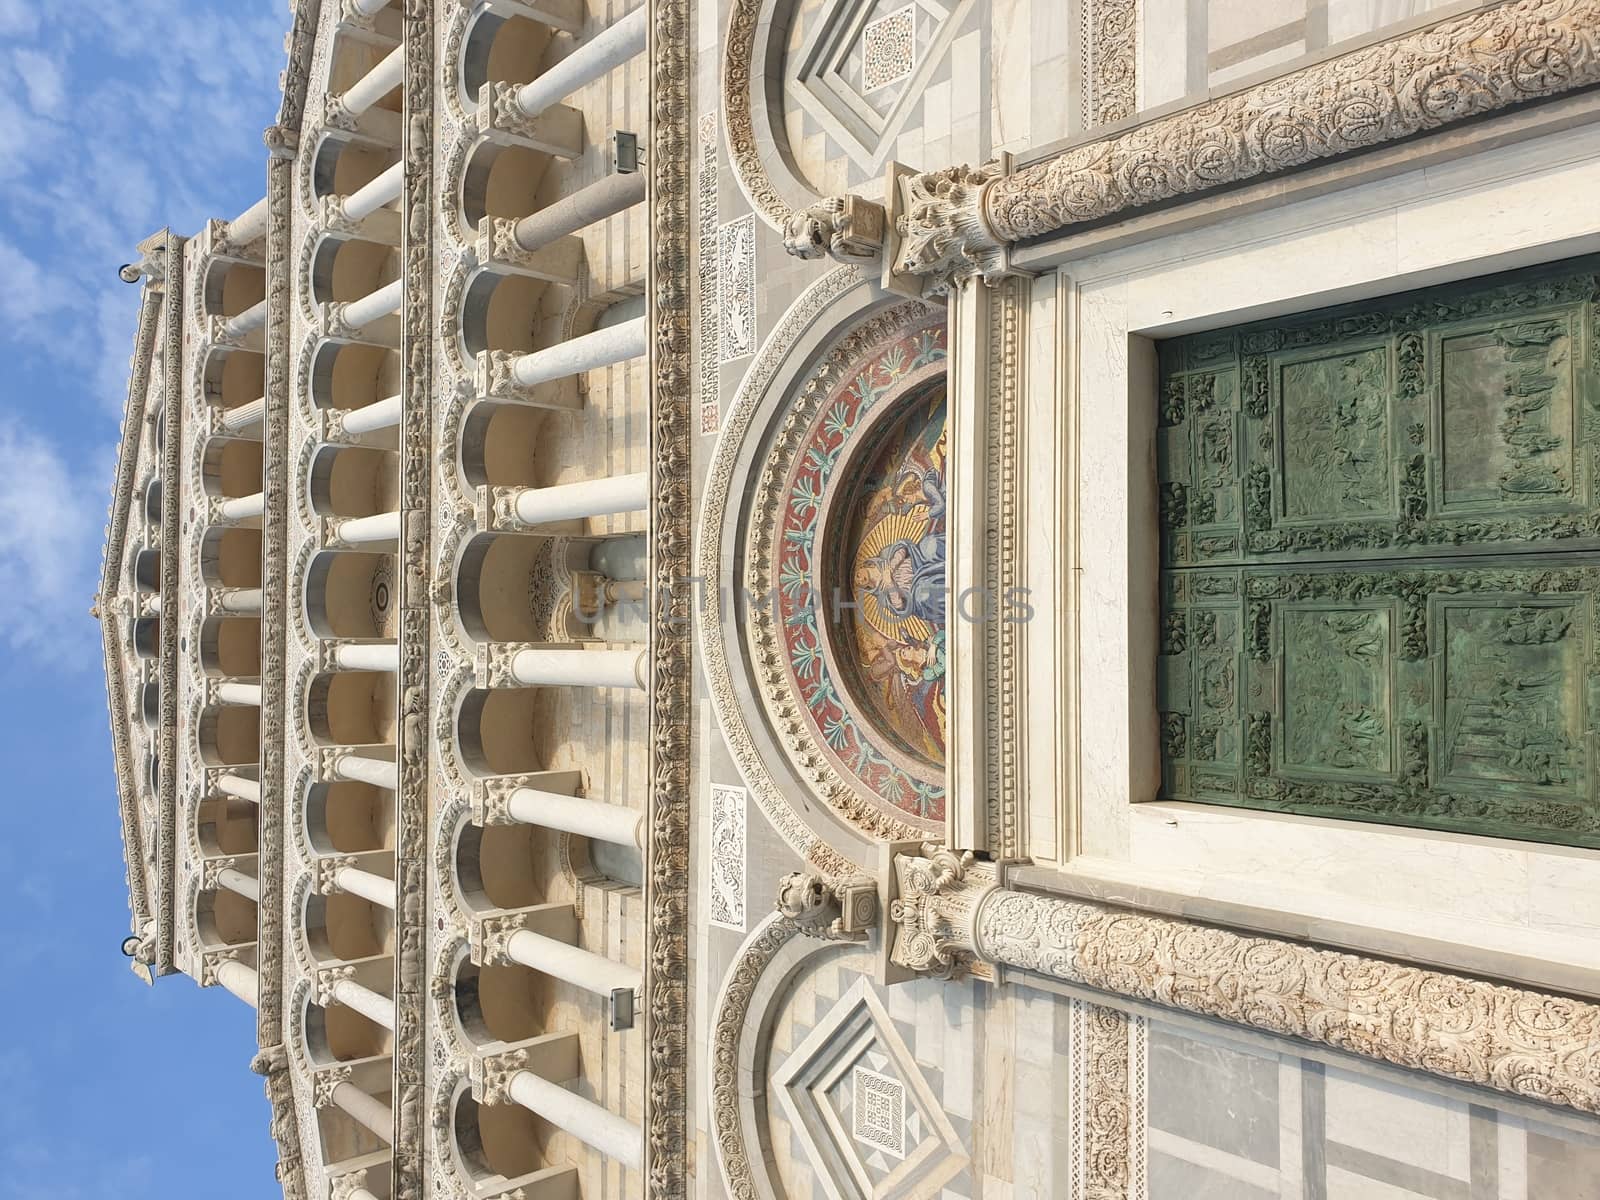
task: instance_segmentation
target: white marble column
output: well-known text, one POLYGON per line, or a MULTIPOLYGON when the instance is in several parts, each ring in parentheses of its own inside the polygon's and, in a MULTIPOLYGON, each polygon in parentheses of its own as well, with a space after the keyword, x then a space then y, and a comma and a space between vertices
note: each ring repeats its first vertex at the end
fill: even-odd
POLYGON ((218 885, 252 902, 259 903, 259 885, 255 878, 233 867, 227 867, 218 871, 216 877, 218 885))
POLYGON ((604 956, 530 930, 518 930, 510 935, 505 944, 505 953, 511 960, 597 995, 608 998, 616 991, 637 992, 642 983, 641 972, 604 956))
POLYGON ((647 652, 634 650, 526 649, 514 652, 509 665, 510 677, 517 686, 631 687, 644 689, 647 652))
POLYGON ((384 10, 389 4, 391 0, 348 0, 348 8, 363 17, 371 17, 384 10))
POLYGON ((261 707, 262 691, 260 685, 232 680, 226 680, 216 684, 216 697, 219 704, 252 707, 261 707))
POLYGON ((648 4, 642 4, 630 13, 607 27, 516 93, 517 106, 530 118, 536 117, 546 109, 645 50, 648 27, 648 4))
POLYGON ((339 100, 340 107, 352 118, 360 116, 403 82, 404 74, 404 46, 397 47, 365 75, 348 89, 339 100))
POLYGON ((331 756, 331 768, 329 772, 335 779, 364 782, 390 790, 396 790, 398 786, 398 767, 394 761, 377 759, 355 754, 336 754, 331 756))
POLYGON ((519 787, 512 792, 506 801, 508 814, 516 821, 616 844, 642 848, 643 814, 619 804, 583 797, 519 787))
POLYGON ((401 528, 401 516, 398 511, 357 518, 333 519, 329 521, 329 531, 333 540, 352 545, 398 541, 401 528))
POLYGON ((600 329, 518 357, 512 365, 512 376, 516 383, 525 388, 622 362, 644 355, 647 349, 647 318, 639 319, 600 329))
POLYGON ((515 1102, 609 1158, 635 1170, 642 1166, 642 1128, 561 1085, 525 1070, 515 1073, 509 1084, 509 1094, 515 1102))
POLYGON ((526 251, 535 251, 563 237, 622 211, 644 200, 646 192, 646 176, 644 171, 609 175, 569 195, 517 222, 514 233, 515 241, 526 251))
POLYGON ((257 781, 232 773, 225 773, 217 781, 217 791, 258 805, 261 801, 261 784, 257 781))
POLYGON ((248 403, 224 410, 219 419, 219 425, 225 431, 231 433, 244 433, 255 429, 263 423, 265 412, 265 398, 259 398, 248 403))
POLYGON ((219 964, 214 971, 217 983, 252 1007, 257 1007, 259 991, 259 980, 257 971, 247 964, 236 960, 228 960, 219 964))
POLYGON ((330 1102, 387 1143, 393 1139, 393 1116, 390 1107, 375 1099, 348 1081, 343 1081, 334 1086, 329 1095, 330 1102))
POLYGON ((343 199, 340 207, 346 220, 353 222, 359 222, 399 198, 403 183, 403 163, 396 163, 343 199))
POLYGON ((518 520, 530 525, 647 510, 649 500, 649 473, 607 477, 539 488, 524 489, 515 497, 514 508, 518 520))
POLYGON ((396 427, 400 424, 402 409, 401 396, 395 395, 347 412, 343 415, 342 422, 345 432, 352 435, 358 435, 396 427))
POLYGON ((334 647, 330 656, 331 664, 335 669, 349 671, 395 672, 399 670, 399 647, 395 641, 371 644, 351 643, 340 643, 334 647))
POLYGON ((391 911, 395 909, 395 881, 351 865, 339 865, 325 876, 332 884, 334 889, 364 898, 370 902, 391 911))
POLYGON ((265 327, 267 318, 267 301, 262 299, 234 316, 227 318, 222 327, 223 337, 234 340, 241 339, 265 327))
POLYGON ((227 227, 227 239, 236 246, 248 245, 265 236, 269 221, 270 210, 267 198, 263 197, 243 213, 230 222, 227 227))
POLYGON ((235 614, 258 615, 261 611, 261 590, 257 588, 230 588, 218 590, 215 594, 215 607, 218 611, 235 614))
POLYGON ((393 1032, 395 1024, 394 1001, 351 979, 340 979, 328 989, 328 998, 360 1013, 375 1023, 393 1032))
POLYGON ((218 518, 225 522, 239 522, 260 518, 264 512, 264 493, 259 492, 246 496, 228 498, 221 501, 217 507, 218 518))
POLYGON ((351 328, 359 330, 385 317, 398 313, 402 305, 404 283, 403 279, 396 279, 364 297, 340 306, 338 311, 340 319, 351 328))

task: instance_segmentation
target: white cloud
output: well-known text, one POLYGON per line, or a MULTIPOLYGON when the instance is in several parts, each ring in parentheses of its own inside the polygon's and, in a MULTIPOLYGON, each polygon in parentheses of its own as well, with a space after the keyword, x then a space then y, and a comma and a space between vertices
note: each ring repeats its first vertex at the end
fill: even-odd
POLYGON ((27 91, 30 105, 36 113, 47 116, 55 114, 61 106, 65 96, 65 90, 62 64, 56 59, 40 50, 24 49, 16 52, 13 57, 13 66, 27 91))
POLYGON ((33 0, 0 0, 0 36, 21 36, 31 34, 39 28, 42 7, 33 0))
POLYGON ((94 660, 97 630, 87 613, 93 598, 102 521, 98 517, 109 489, 103 480, 87 481, 69 467, 57 448, 38 434, 14 424, 0 427, 0 596, 4 620, 0 622, 0 641, 35 658, 68 667, 84 667, 94 660))

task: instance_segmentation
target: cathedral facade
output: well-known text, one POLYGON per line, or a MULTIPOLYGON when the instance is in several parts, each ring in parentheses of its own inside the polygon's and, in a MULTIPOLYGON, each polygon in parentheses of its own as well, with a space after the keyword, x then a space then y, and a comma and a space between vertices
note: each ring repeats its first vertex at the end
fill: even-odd
POLYGON ((848 1200, 1593 1200, 1600 1167, 1600 0, 296 0, 260 203, 189 233, 156 232, 123 270, 140 312, 99 597, 133 922, 123 949, 143 979, 180 972, 253 1006, 280 1184, 289 1200, 848 1200))

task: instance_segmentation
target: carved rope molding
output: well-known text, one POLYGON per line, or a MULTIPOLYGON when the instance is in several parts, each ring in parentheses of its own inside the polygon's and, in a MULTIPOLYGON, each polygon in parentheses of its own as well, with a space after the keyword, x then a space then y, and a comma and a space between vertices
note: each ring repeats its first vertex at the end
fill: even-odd
POLYGON ((901 896, 892 904, 896 961, 941 973, 981 964, 1010 966, 1275 1034, 1298 1038, 1414 1070, 1600 1115, 1600 1005, 1447 973, 1091 903, 1011 890, 998 886, 993 868, 928 847, 929 858, 901 856, 895 861, 901 896))
POLYGON ((650 280, 652 342, 650 346, 651 499, 648 516, 651 590, 648 696, 650 726, 645 844, 644 1062, 644 1193, 653 1200, 679 1200, 688 1194, 688 1115, 687 1111, 689 838, 692 595, 684 582, 690 574, 692 541, 690 303, 690 110, 691 64, 689 0, 653 0, 648 52, 652 64, 648 215, 652 225, 650 280))

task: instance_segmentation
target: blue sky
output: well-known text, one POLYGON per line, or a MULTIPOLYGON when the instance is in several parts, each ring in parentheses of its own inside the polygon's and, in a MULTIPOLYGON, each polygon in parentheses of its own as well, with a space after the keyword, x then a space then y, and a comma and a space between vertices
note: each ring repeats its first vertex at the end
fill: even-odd
POLYGON ((108 8, 35 0, 0 0, 0 493, 0 744, 7 788, 0 828, 0 911, 10 915, 0 1007, 0 1200, 279 1195, 261 1081, 247 1070, 254 1048, 253 1013, 221 988, 203 992, 184 976, 168 977, 151 990, 135 979, 119 951, 128 911, 97 627, 90 618, 138 293, 115 278, 137 241, 164 225, 193 234, 207 216, 234 217, 262 195, 266 171, 261 131, 274 118, 288 16, 285 0, 125 0, 108 8))

